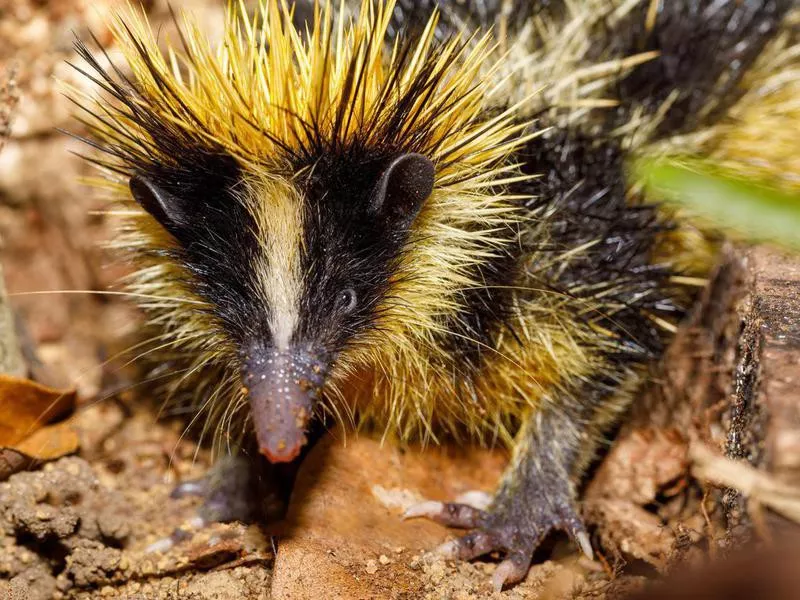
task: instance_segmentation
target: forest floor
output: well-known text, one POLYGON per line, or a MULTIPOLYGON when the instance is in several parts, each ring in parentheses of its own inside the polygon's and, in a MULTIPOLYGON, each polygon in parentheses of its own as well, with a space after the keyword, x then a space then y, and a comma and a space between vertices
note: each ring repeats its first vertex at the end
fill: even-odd
MULTIPOLYGON (((78 181, 87 168, 73 153, 82 146, 54 129, 80 130, 54 79, 84 85, 64 61, 74 58, 73 34, 85 40, 90 29, 106 44, 101 14, 114 2, 54 1, 0 0, 0 88, 14 64, 20 101, 15 105, 10 136, 0 154, 0 257, 29 376, 52 390, 72 390, 65 416, 23 449, 49 447, 33 462, 19 445, 3 444, 3 424, 18 409, 20 393, 48 399, 48 392, 5 379, 0 385, 0 598, 185 598, 302 599, 306 598, 509 599, 623 598, 646 592, 649 582, 728 559, 742 549, 776 547, 796 530, 790 522, 800 520, 800 398, 796 383, 800 369, 800 262, 763 247, 744 254, 728 248, 707 292, 585 486, 583 509, 596 551, 594 561, 582 556, 564 537, 547 541, 524 583, 498 594, 489 583, 499 558, 456 564, 430 551, 457 533, 426 521, 402 521, 403 508, 421 499, 451 499, 468 490, 492 490, 507 458, 502 451, 450 446, 422 449, 334 431, 315 448, 301 467, 286 519, 272 527, 238 524, 194 525, 199 499, 170 497, 176 483, 201 477, 210 467, 210 452, 183 433, 185 422, 177 417, 158 419, 159 399, 138 395, 134 352, 126 351, 136 340, 142 319, 130 304, 113 296, 58 291, 112 289, 128 266, 112 261, 102 244, 113 237, 113 222, 102 213, 107 203, 78 181), (158 542, 172 536, 177 542, 168 549, 158 542)), ((211 31, 219 25, 224 2, 217 0, 172 1, 200 13, 211 31)), ((751 568, 724 578, 800 582, 778 559, 768 577, 751 568)), ((154 22, 167 22, 165 1, 146 2, 154 22)), ((712 578, 682 585, 711 585, 708 597, 725 597, 712 578)))

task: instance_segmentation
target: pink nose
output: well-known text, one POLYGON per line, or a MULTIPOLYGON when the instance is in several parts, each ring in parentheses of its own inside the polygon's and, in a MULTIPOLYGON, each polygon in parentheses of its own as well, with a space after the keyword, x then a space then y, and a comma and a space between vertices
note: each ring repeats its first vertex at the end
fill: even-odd
POLYGON ((260 452, 272 463, 290 462, 298 456, 307 441, 306 431, 324 382, 325 364, 302 351, 285 352, 269 349, 263 351, 253 347, 245 357, 242 372, 243 383, 248 395, 252 419, 260 452))
POLYGON ((287 445, 285 440, 279 440, 276 447, 276 452, 273 452, 269 447, 263 446, 259 447, 260 452, 272 463, 288 463, 295 459, 300 453, 302 448, 306 441, 305 436, 298 440, 291 446, 287 445))

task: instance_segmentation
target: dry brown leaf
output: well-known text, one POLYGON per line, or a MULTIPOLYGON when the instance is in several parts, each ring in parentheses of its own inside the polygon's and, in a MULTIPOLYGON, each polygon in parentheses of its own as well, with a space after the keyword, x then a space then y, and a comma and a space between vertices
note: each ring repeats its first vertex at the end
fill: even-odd
POLYGON ((57 390, 26 379, 0 374, 0 482, 16 472, 45 460, 51 460, 76 451, 79 445, 78 435, 69 422, 49 424, 69 414, 73 410, 76 400, 76 390, 57 390))
POLYGON ((230 539, 232 540, 222 540, 212 545, 204 544, 197 545, 191 548, 188 553, 188 559, 191 565, 197 569, 206 570, 212 569, 233 561, 242 556, 246 552, 240 540, 230 539))
POLYGON ((13 474, 28 468, 35 463, 30 457, 10 448, 2 448, 0 451, 0 482, 4 481, 13 474))
POLYGON ((53 460, 76 451, 79 445, 79 437, 71 421, 65 421, 56 424, 43 427, 16 445, 16 450, 26 455, 39 460, 53 460))
POLYGON ((620 499, 597 498, 584 502, 584 513, 589 521, 598 524, 598 531, 603 547, 614 549, 618 553, 627 557, 642 560, 650 564, 660 571, 666 571, 675 543, 675 536, 669 528, 663 526, 659 518, 631 501, 620 499))
POLYGON ((676 431, 671 429, 649 428, 641 428, 634 431, 618 440, 606 459, 600 467, 587 492, 587 497, 623 499, 643 506, 655 501, 659 494, 669 497, 676 495, 686 486, 689 473, 688 442, 676 431))
POLYGON ((76 390, 57 390, 26 379, 0 374, 0 447, 15 447, 21 442, 43 426, 63 417, 74 409, 76 398, 76 390))

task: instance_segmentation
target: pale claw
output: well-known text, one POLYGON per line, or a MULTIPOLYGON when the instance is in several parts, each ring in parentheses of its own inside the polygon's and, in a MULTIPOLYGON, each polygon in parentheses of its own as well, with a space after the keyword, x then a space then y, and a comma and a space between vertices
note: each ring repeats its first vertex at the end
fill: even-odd
POLYGON ((183 527, 176 529, 170 536, 159 539, 147 546, 144 551, 146 554, 159 553, 163 553, 171 549, 177 544, 191 536, 191 532, 197 531, 208 525, 208 522, 199 516, 198 515, 186 522, 183 527))
POLYGON ((409 519, 423 517, 434 519, 443 510, 444 506, 443 502, 431 501, 425 501, 413 505, 407 508, 402 517, 404 520, 409 519))
POLYGON ((428 501, 413 505, 406 510, 403 516, 404 519, 424 517, 449 527, 469 529, 479 526, 486 517, 486 512, 471 505, 458 502, 450 503, 444 503, 436 501, 428 501))
POLYGON ((580 548, 585 555, 589 560, 594 560, 593 550, 591 544, 590 539, 586 531, 579 531, 575 536, 576 541, 577 541, 580 548))
POLYGON ((188 496, 202 496, 208 493, 208 483, 203 479, 201 480, 191 480, 182 482, 173 489, 170 495, 171 498, 182 498, 188 496))
POLYGON ((479 510, 485 511, 491 503, 493 498, 491 494, 481 490, 470 490, 458 496, 454 502, 468 505, 479 510))
POLYGON ((516 583, 522 580, 526 575, 531 561, 520 555, 507 558, 501 562, 492 576, 492 584, 494 591, 501 592, 504 586, 516 583))
POLYGON ((445 542, 439 546, 434 550, 434 553, 444 558, 449 559, 453 559, 457 558, 458 554, 459 546, 456 540, 450 540, 445 542))

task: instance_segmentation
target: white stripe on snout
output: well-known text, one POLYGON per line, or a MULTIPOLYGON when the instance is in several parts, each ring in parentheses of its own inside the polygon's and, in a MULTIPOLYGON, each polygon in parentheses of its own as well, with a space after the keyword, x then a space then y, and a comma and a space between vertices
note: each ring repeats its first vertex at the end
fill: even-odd
POLYGON ((258 274, 261 291, 269 313, 269 325, 275 346, 280 350, 288 350, 292 336, 296 329, 302 289, 301 255, 302 239, 302 218, 301 199, 298 192, 286 182, 268 181, 251 191, 251 203, 259 225, 262 255, 259 259, 258 274))

